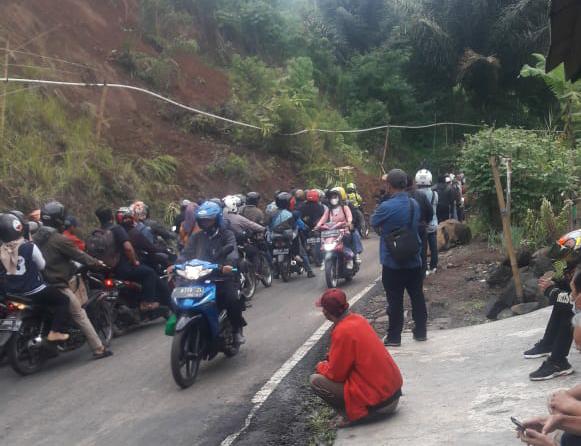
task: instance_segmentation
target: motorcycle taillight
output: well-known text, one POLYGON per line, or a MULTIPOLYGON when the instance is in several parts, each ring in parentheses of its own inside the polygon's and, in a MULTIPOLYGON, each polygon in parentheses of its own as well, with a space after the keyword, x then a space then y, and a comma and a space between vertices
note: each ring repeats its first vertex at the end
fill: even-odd
POLYGON ((113 279, 109 278, 108 278, 104 280, 104 285, 106 289, 111 289, 115 287, 115 283, 113 279))

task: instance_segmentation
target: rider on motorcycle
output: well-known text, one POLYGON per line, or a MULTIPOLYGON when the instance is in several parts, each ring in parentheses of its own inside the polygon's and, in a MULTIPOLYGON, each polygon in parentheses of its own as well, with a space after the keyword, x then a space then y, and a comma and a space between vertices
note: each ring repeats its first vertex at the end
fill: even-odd
POLYGON ((349 183, 346 187, 347 198, 355 207, 360 208, 361 208, 363 204, 363 200, 362 196, 358 193, 356 184, 354 183, 349 183))
MULTIPOLYGON (((272 216, 270 220, 269 227, 269 232, 277 232, 283 229, 290 229, 294 231, 305 230, 308 228, 301 219, 290 211, 291 199, 291 194, 286 192, 280 192, 275 199, 277 210, 272 216)), ((294 254, 301 257, 304 267, 307 272, 307 277, 311 278, 316 277, 311 267, 309 259, 301 240, 297 233, 292 240, 292 250, 294 254)))
POLYGON ((353 219, 352 213, 350 207, 343 201, 346 196, 345 191, 339 186, 328 191, 327 195, 329 206, 325 211, 323 215, 317 224, 316 229, 319 230, 325 225, 330 222, 334 224, 344 223, 345 227, 351 232, 345 239, 346 244, 353 249, 355 256, 355 262, 361 263, 361 259, 360 255, 363 250, 361 240, 358 231, 354 230, 353 219))
POLYGON ((229 229, 233 231, 236 236, 238 236, 245 232, 254 233, 264 233, 266 229, 265 227, 243 216, 238 213, 240 201, 237 196, 226 196, 223 200, 225 210, 224 219, 227 224, 229 229))
POLYGON ((246 205, 240 209, 240 214, 250 220, 260 225, 265 226, 265 216, 262 210, 258 208, 258 206, 260 199, 260 194, 256 192, 249 192, 246 196, 246 205))
POLYGON ((38 305, 47 305, 53 308, 54 314, 47 340, 53 342, 67 341, 69 334, 62 332, 67 316, 67 308, 69 299, 59 289, 49 286, 42 277, 41 272, 46 267, 46 262, 39 248, 34 243, 24 239, 24 226, 17 216, 10 214, 0 214, 0 239, 3 243, 0 247, 0 265, 5 275, 5 289, 7 293, 30 298, 38 305))
POLYGON ((66 209, 61 203, 53 201, 44 205, 41 210, 41 219, 43 224, 33 238, 46 261, 46 266, 43 272, 43 276, 47 282, 67 296, 69 311, 74 321, 79 327, 92 350, 94 359, 101 359, 112 355, 112 352, 103 345, 83 307, 83 301, 86 297, 86 290, 83 283, 75 278, 76 268, 73 262, 95 268, 101 268, 105 267, 104 263, 80 250, 73 242, 63 234, 66 223, 66 209))
MULTIPOLYGON (((320 203, 320 196, 318 191, 314 189, 307 191, 306 198, 306 203, 302 206, 301 213, 301 218, 310 230, 310 231, 314 231, 319 221, 325 212, 325 206, 320 203)), ((321 265, 321 250, 320 242, 314 245, 313 248, 315 252, 313 253, 317 264, 321 265)))
POLYGON ((196 220, 201 231, 191 235, 187 245, 178 258, 177 263, 183 263, 189 260, 196 259, 216 263, 222 265, 222 274, 232 279, 217 283, 217 292, 216 296, 219 307, 226 309, 233 328, 235 340, 238 344, 242 344, 246 341, 241 331, 246 324, 242 315, 242 308, 236 288, 235 276, 231 274, 239 259, 236 240, 233 232, 224 227, 222 209, 218 204, 211 202, 205 202, 199 208, 196 214, 196 220), (231 247, 231 252, 224 257, 221 253, 227 247, 231 247))
POLYGON ((177 235, 163 226, 162 224, 150 218, 150 211, 148 206, 142 201, 135 201, 130 207, 135 214, 137 223, 136 228, 146 236, 151 243, 155 244, 158 237, 162 238, 166 244, 170 244, 177 239, 177 235))

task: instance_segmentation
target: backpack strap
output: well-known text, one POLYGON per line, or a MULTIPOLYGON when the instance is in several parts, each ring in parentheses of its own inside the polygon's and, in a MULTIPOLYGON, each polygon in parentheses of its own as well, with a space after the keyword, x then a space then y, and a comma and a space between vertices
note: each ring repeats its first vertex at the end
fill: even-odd
POLYGON ((413 226, 415 211, 415 207, 411 197, 409 195, 408 197, 410 209, 410 213, 409 211, 410 216, 410 220, 408 226, 411 231, 413 227, 413 226))

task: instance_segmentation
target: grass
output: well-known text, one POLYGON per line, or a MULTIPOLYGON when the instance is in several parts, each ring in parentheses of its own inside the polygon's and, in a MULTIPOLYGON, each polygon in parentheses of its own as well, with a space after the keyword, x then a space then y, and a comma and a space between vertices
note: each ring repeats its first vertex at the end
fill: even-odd
POLYGON ((329 446, 333 445, 336 437, 336 429, 330 427, 330 423, 336 415, 335 411, 331 408, 315 395, 309 392, 304 404, 304 410, 307 414, 308 429, 310 433, 310 437, 308 441, 309 446, 329 446))
POLYGON ((138 197, 154 203, 160 198, 159 190, 168 190, 167 184, 171 184, 177 168, 177 161, 169 156, 131 158, 114 152, 106 143, 98 142, 94 134, 94 120, 91 116, 70 110, 57 98, 38 90, 11 94, 7 103, 7 123, 5 137, 0 146, 0 205, 30 211, 50 199, 62 200, 80 219, 85 216, 93 221, 92 213, 99 204, 119 204, 138 197), (85 205, 90 202, 90 209, 85 205))

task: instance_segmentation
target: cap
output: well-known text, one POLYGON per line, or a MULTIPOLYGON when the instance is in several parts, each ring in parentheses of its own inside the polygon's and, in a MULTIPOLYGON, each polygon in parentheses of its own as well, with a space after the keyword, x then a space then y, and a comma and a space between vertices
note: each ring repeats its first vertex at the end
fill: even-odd
POLYGON ((319 299, 318 298, 315 304, 316 306, 324 309, 333 316, 338 317, 342 315, 349 307, 347 300, 346 294, 340 289, 336 288, 332 288, 324 292, 319 299))

